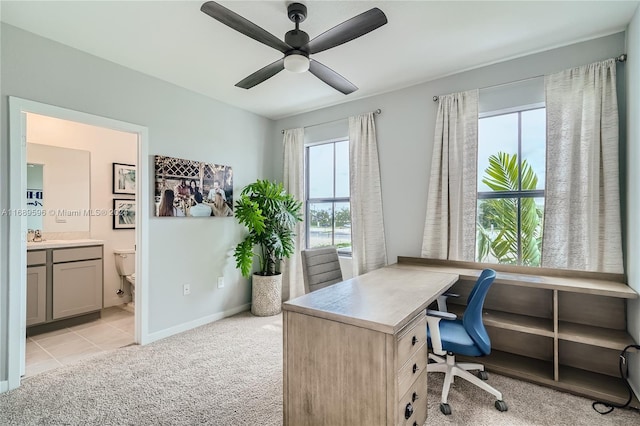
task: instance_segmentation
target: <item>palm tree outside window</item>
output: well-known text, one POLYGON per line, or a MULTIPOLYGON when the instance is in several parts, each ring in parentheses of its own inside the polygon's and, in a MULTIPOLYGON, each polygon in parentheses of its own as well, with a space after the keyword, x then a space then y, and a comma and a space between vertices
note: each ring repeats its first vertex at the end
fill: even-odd
POLYGON ((478 121, 478 178, 476 250, 476 260, 480 262, 510 264, 530 266, 540 266, 541 258, 544 203, 546 141, 546 125, 545 108, 540 106, 514 111, 485 114, 478 121))

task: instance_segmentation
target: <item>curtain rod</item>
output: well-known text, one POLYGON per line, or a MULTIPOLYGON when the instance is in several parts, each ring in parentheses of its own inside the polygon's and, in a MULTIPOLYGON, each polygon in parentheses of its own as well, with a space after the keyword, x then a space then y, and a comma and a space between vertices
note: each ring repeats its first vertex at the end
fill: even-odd
MULTIPOLYGON (((304 128, 313 127, 317 126, 331 123, 343 120, 346 118, 341 118, 339 119, 333 120, 325 122, 315 124, 306 126, 302 127, 304 128)), ((381 114, 381 109, 377 109, 373 111, 371 111, 375 114, 381 114)), ((284 129, 280 132, 283 134, 284 134, 285 130, 284 129)))
MULTIPOLYGON (((522 79, 490 86, 483 87, 478 90, 499 87, 507 85, 512 84, 523 82, 528 80, 532 80, 537 78, 544 77, 544 75, 539 75, 535 76, 522 79)), ((616 62, 626 62, 627 58, 627 54, 622 54, 614 58, 616 62)), ((433 96, 433 101, 436 102, 439 100, 439 96, 435 95, 437 96, 433 96)))

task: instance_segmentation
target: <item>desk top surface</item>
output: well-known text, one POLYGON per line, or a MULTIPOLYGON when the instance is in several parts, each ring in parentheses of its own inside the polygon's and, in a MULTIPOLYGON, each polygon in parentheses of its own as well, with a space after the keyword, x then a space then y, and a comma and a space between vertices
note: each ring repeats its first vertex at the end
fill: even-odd
POLYGON ((390 334, 395 334, 459 279, 457 274, 436 272, 430 270, 394 264, 307 294, 284 303, 282 308, 286 311, 295 312, 366 328, 390 334))
POLYGON ((631 299, 638 298, 638 293, 623 282, 612 279, 616 274, 531 267, 498 264, 494 265, 477 263, 419 258, 399 257, 398 264, 407 267, 412 266, 416 269, 425 269, 437 272, 457 274, 461 280, 468 280, 475 281, 485 266, 497 270, 495 284, 505 284, 546 289, 631 299))

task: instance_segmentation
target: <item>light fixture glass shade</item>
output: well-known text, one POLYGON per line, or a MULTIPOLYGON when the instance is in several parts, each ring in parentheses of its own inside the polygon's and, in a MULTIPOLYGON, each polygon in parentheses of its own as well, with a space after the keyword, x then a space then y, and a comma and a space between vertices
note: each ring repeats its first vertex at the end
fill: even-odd
POLYGON ((309 68, 309 59, 303 55, 297 54, 292 54, 284 57, 284 68, 289 71, 297 73, 301 73, 307 71, 309 68))

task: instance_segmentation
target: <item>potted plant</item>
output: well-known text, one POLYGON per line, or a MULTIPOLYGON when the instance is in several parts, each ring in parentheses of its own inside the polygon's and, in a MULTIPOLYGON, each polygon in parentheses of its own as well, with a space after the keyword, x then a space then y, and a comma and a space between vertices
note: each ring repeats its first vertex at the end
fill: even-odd
POLYGON ((282 276, 280 270, 281 260, 289 257, 295 252, 294 227, 298 221, 302 221, 301 212, 302 203, 286 192, 282 184, 264 180, 258 180, 243 189, 235 205, 235 218, 249 230, 248 235, 235 247, 234 254, 236 265, 244 276, 249 278, 253 269, 254 256, 259 259, 259 270, 253 274, 252 285, 252 314, 260 316, 276 315, 281 309, 282 276))

